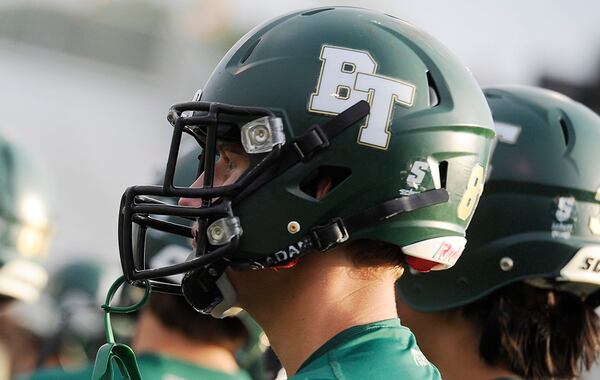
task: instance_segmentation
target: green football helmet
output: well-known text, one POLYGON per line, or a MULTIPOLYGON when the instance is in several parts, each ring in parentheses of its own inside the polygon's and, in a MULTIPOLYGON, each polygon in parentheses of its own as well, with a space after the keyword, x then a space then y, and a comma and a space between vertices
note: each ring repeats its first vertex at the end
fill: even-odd
POLYGON ((4 299, 15 299, 31 302, 36 300, 47 281, 47 272, 41 264, 47 253, 51 232, 51 225, 49 205, 47 180, 31 159, 14 144, 0 136, 0 296, 4 299))
POLYGON ((225 269, 243 270, 290 266, 308 251, 325 251, 341 243, 363 239, 386 242, 401 247, 410 265, 422 271, 450 268, 459 257, 465 244, 464 234, 481 191, 494 132, 490 112, 483 95, 471 73, 437 41, 404 21, 380 12, 348 7, 330 7, 293 12, 262 24, 248 33, 227 53, 193 101, 173 106, 167 116, 174 129, 163 186, 134 186, 126 190, 120 206, 119 237, 122 267, 128 280, 133 283, 149 279, 156 290, 183 294, 198 311, 219 315, 234 303, 234 290, 224 274, 225 269), (159 268, 148 268, 144 259, 144 233, 151 228, 192 238, 191 228, 164 220, 169 216, 199 221, 200 231, 195 237, 198 249, 183 263, 159 268), (240 141, 252 164, 233 185, 213 186, 216 141, 240 141), (205 174, 202 188, 177 187, 173 181, 182 135, 191 135, 202 149, 199 170, 205 174), (335 186, 321 200, 309 189, 322 174, 332 178, 335 186), (178 197, 203 199, 203 207, 176 206, 178 197), (156 279, 178 273, 186 273, 180 287, 156 279), (152 197, 170 197, 175 200, 167 204, 152 197))
POLYGON ((471 303, 508 284, 523 280, 532 285, 572 292, 596 304, 600 293, 600 177, 597 164, 600 160, 600 117, 583 105, 555 92, 531 87, 494 87, 484 90, 495 120, 498 141, 493 155, 486 187, 468 233, 469 243, 460 261, 449 271, 423 275, 413 272, 405 273, 398 283, 399 294, 404 301, 417 310, 430 311, 449 309, 471 303))

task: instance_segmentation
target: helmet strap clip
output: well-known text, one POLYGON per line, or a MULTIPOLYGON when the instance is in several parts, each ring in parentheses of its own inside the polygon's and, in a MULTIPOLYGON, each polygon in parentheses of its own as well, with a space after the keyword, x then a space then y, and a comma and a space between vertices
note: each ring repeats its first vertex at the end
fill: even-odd
POLYGON ((349 237, 349 233, 342 219, 338 217, 331 220, 328 224, 316 226, 309 232, 314 246, 323 251, 327 250, 333 246, 347 241, 349 237))
POLYGON ((323 130, 320 125, 313 125, 301 136, 292 143, 292 145, 301 161, 307 161, 311 159, 315 153, 326 148, 330 145, 329 139, 323 130))

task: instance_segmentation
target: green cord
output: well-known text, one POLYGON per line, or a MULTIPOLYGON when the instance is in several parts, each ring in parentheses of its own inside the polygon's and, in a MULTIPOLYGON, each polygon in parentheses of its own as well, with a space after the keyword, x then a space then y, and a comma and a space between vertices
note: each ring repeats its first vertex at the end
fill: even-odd
POLYGON ((105 324, 106 338, 108 343, 115 343, 110 317, 110 313, 117 313, 121 314, 134 312, 140 309, 145 305, 149 298, 151 293, 151 286, 149 280, 144 280, 144 294, 141 300, 137 303, 133 305, 124 307, 116 307, 110 306, 111 301, 119 288, 126 282, 124 276, 122 275, 112 284, 108 291, 105 302, 101 307, 105 312, 104 320, 105 324))

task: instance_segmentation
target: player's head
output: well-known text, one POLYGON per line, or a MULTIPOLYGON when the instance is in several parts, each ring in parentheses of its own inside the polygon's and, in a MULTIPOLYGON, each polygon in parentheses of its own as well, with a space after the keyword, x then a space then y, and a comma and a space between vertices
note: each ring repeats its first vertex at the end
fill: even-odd
POLYGON ((476 323, 483 332, 479 346, 481 355, 490 364, 503 366, 526 378, 575 377, 582 363, 589 366, 597 354, 600 343, 600 323, 593 310, 600 302, 600 174, 596 165, 600 158, 600 117, 584 106, 558 93, 532 87, 495 87, 484 90, 493 114, 498 138, 492 158, 490 175, 468 234, 469 243, 459 263, 449 271, 424 275, 408 272, 399 282, 399 296, 414 309, 427 312, 449 310, 462 307, 461 313, 476 323))
POLYGON ((48 247, 50 230, 50 221, 46 179, 31 159, 17 146, 0 136, 0 298, 4 301, 17 299, 29 302, 35 301, 47 280, 46 270, 40 264, 46 253, 48 247))
MULTIPOLYGON (((233 317, 217 319, 202 314, 193 309, 181 295, 165 294, 158 292, 153 292, 146 308, 142 309, 142 313, 151 314, 160 324, 163 328, 184 337, 192 344, 224 347, 234 354, 244 355, 239 364, 250 370, 260 370, 260 364, 253 368, 249 368, 259 361, 256 352, 249 353, 255 349, 261 350, 258 336, 260 332, 249 327, 256 324, 249 319, 233 317)), ((192 252, 190 238, 151 229, 145 236, 144 244, 146 268, 161 268, 185 262, 192 252)), ((178 168, 174 179, 174 183, 190 183, 197 177, 197 152, 188 152, 180 157, 178 168)), ((137 302, 143 293, 142 289, 134 287, 127 286, 122 294, 121 304, 129 305, 137 302)), ((157 279, 162 283, 176 286, 181 283, 182 274, 167 276, 157 279)), ((132 337, 134 347, 140 338, 145 339, 153 332, 144 330, 144 324, 138 324, 136 337, 132 337)), ((168 221, 175 221, 191 226, 192 222, 181 218, 169 217, 168 221)), ((140 323, 139 313, 134 313, 138 323, 140 323)), ((125 321, 121 318, 121 325, 125 327, 125 321)), ((158 181, 162 181, 162 176, 158 181)))
MULTIPOLYGON (((196 309, 218 315, 231 304, 233 290, 223 273, 227 267, 240 270, 290 266, 309 251, 325 251, 343 242, 374 241, 394 248, 396 257, 400 256, 419 270, 442 269, 452 266, 464 248, 464 234, 482 187, 493 131, 488 106, 471 73, 434 39, 405 22, 383 13, 348 7, 330 7, 290 13, 260 25, 248 33, 226 54, 194 101, 173 106, 168 118, 175 128, 163 187, 135 186, 126 190, 120 208, 120 249, 124 272, 131 281, 187 272, 183 282, 183 294, 196 309), (165 214, 198 221, 195 252, 185 263, 150 271, 144 267, 143 248, 144 232, 152 228, 192 238, 191 228, 164 223, 165 214), (200 171, 204 173, 190 189, 173 186, 181 135, 191 135, 202 148, 200 171), (188 198, 179 205, 157 203, 148 196, 164 196, 188 198)), ((179 287, 153 281, 155 288, 180 293, 179 287)))

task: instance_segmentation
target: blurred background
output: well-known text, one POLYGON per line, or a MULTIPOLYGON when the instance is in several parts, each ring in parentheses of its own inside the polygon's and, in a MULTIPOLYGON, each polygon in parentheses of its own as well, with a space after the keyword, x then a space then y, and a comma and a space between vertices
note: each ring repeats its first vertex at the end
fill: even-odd
POLYGON ((54 238, 47 261, 50 269, 78 257, 92 258, 105 267, 118 267, 117 230, 117 209, 121 194, 127 186, 151 182, 160 174, 166 162, 171 130, 165 119, 168 108, 174 103, 188 100, 201 87, 220 58, 236 40, 258 23, 291 10, 316 6, 345 4, 379 9, 404 19, 427 31, 447 46, 469 66, 482 85, 509 83, 540 85, 560 91, 600 111, 600 2, 592 0, 557 1, 533 0, 505 0, 500 2, 448 1, 399 1, 227 0, 212 1, 204 0, 1 0, 0 9, 0 132, 21 145, 38 160, 54 183, 55 215, 54 238))

